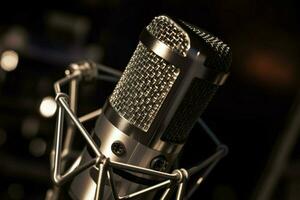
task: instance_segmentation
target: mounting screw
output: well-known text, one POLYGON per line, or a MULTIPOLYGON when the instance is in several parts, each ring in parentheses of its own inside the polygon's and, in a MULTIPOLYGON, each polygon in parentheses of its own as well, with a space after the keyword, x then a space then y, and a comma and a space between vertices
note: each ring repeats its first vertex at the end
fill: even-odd
POLYGON ((111 145, 111 149, 114 154, 118 156, 122 156, 126 154, 126 149, 124 144, 120 141, 116 141, 111 145))
POLYGON ((168 162, 164 156, 158 156, 154 158, 153 158, 150 164, 150 167, 155 170, 160 171, 166 171, 168 164, 168 162))

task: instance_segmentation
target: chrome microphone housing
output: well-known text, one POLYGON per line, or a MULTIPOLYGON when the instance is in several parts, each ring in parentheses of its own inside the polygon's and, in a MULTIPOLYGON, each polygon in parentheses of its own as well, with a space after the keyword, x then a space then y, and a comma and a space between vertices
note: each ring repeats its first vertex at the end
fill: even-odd
POLYGON ((223 84, 228 75, 229 67, 231 63, 231 51, 228 45, 224 43, 219 39, 204 31, 183 21, 176 20, 164 15, 154 18, 152 21, 142 32, 140 36, 140 41, 122 76, 109 99, 104 107, 104 115, 118 128, 131 137, 145 145, 168 154, 172 154, 179 152, 187 138, 190 131, 197 119, 202 113, 219 86, 223 84))
MULTIPOLYGON (((111 95, 107 100, 97 121, 93 137, 95 141, 99 141, 99 150, 107 157, 114 161, 130 164, 146 168, 153 168, 153 161, 164 158, 163 167, 155 170, 168 171, 172 168, 172 164, 182 148, 194 124, 200 116, 217 90, 219 86, 223 84, 228 74, 231 58, 231 52, 229 47, 219 39, 202 30, 187 23, 163 15, 157 17, 142 31, 138 45, 124 72, 111 95), (121 154, 114 152, 113 144, 121 143, 121 147, 125 149, 125 153, 121 154)), ((70 187, 70 194, 75 199, 94 199, 96 187, 95 172, 97 168, 93 167, 84 171, 75 178, 70 187)), ((145 188, 148 181, 158 181, 147 175, 126 174, 117 172, 117 187, 121 195, 134 191, 139 188, 145 188)), ((88 148, 82 152, 78 161, 84 163, 90 161, 94 156, 88 148)), ((103 199, 112 199, 111 194, 107 188, 103 199)), ((152 199, 154 194, 148 194, 147 199, 152 199)))

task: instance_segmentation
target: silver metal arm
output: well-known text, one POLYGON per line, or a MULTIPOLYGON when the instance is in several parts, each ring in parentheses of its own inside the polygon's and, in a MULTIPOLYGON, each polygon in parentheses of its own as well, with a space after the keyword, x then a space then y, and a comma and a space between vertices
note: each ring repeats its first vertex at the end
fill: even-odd
MULTIPOLYGON (((79 83, 82 79, 89 80, 95 79, 113 82, 117 81, 115 76, 119 76, 122 74, 120 71, 113 69, 110 70, 109 68, 103 65, 85 61, 84 62, 76 63, 71 64, 65 72, 65 77, 55 82, 54 87, 55 93, 57 94, 61 93, 62 87, 69 84, 69 96, 66 95, 66 97, 70 97, 69 100, 69 109, 76 114, 77 107, 78 89, 79 83), (97 71, 98 69, 114 76, 104 75, 99 75, 97 71)), ((64 171, 65 169, 65 165, 68 160, 74 157, 72 149, 73 141, 76 128, 73 122, 69 121, 63 146, 59 148, 61 148, 62 159, 59 164, 60 166, 59 170, 64 171)), ((79 122, 84 122, 93 119, 101 114, 102 109, 96 110, 79 118, 79 122)), ((60 192, 59 187, 54 186, 53 190, 49 190, 45 199, 54 200, 58 199, 60 192)), ((52 169, 54 169, 54 155, 56 151, 55 146, 51 154, 51 161, 52 169)), ((63 119, 58 118, 56 131, 63 126, 59 125, 61 124, 63 119)), ((59 182, 56 178, 59 177, 52 178, 59 182)), ((58 136, 58 132, 54 135, 58 136)), ((71 168, 75 166, 73 164, 71 168)), ((54 146, 56 143, 54 141, 54 146)))

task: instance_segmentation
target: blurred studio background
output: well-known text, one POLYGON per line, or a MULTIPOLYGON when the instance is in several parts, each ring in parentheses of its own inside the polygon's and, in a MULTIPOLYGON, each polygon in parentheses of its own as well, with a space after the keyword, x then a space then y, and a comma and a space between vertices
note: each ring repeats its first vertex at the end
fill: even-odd
MULTIPOLYGON (((153 1, 93 0, 63 1, 56 4, 49 0, 45 0, 29 9, 12 12, 2 9, 0 21, 0 199, 6 200, 33 199, 44 199, 47 189, 51 186, 49 156, 52 145, 55 125, 55 109, 53 83, 64 76, 64 72, 70 63, 85 59, 89 59, 123 71, 137 44, 140 31, 158 14, 167 14, 187 21, 209 31, 226 42, 232 47, 233 55, 232 72, 226 84, 219 90, 202 117, 222 141, 229 146, 229 154, 218 165, 195 194, 194 199, 221 200, 267 199, 262 194, 268 186, 271 200, 293 200, 300 199, 300 144, 297 139, 297 123, 293 123, 297 117, 297 92, 299 88, 299 43, 299 13, 295 0, 275 1, 231 0, 227 1, 193 0, 182 1, 178 0, 153 1), (278 166, 282 166, 276 172, 271 181, 267 181, 269 172, 278 166), (276 157, 284 157, 275 163, 276 157)), ((102 106, 105 99, 112 91, 114 84, 101 81, 80 84, 79 106, 78 113, 84 114, 102 106)), ((190 166, 214 152, 214 146, 196 124, 182 159, 183 166, 190 166)))

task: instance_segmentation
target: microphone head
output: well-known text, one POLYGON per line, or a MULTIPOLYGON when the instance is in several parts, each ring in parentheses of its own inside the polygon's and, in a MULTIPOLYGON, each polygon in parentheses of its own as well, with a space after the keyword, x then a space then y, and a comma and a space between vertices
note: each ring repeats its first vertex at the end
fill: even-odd
POLYGON ((125 122, 130 129, 124 127, 124 123, 115 124, 121 129, 123 128, 125 133, 134 137, 139 138, 144 144, 157 143, 157 140, 174 144, 183 144, 187 138, 188 134, 196 121, 200 116, 215 93, 218 88, 224 81, 228 73, 231 62, 231 51, 229 46, 216 37, 190 24, 163 15, 154 18, 150 24, 145 28, 140 37, 140 41, 123 74, 108 101, 109 106, 116 112, 120 119, 116 120, 125 122))
POLYGON ((155 17, 152 21, 146 28, 149 32, 159 40, 164 43, 178 53, 184 56, 187 56, 187 52, 192 48, 199 48, 195 51, 205 49, 210 51, 206 59, 205 66, 211 68, 222 71, 228 71, 231 64, 231 59, 232 57, 230 47, 220 39, 205 31, 195 26, 184 21, 180 20, 171 19, 170 17, 162 15, 162 16, 155 17))

